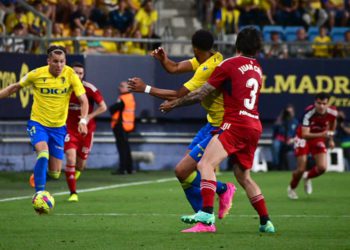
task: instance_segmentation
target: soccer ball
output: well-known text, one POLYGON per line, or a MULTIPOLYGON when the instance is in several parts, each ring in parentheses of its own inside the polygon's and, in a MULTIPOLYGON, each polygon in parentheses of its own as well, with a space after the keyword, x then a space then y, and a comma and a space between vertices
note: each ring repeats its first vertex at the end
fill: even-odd
POLYGON ((40 191, 36 193, 35 193, 32 199, 32 202, 34 210, 39 214, 48 214, 53 210, 55 203, 55 201, 53 197, 48 191, 40 191))

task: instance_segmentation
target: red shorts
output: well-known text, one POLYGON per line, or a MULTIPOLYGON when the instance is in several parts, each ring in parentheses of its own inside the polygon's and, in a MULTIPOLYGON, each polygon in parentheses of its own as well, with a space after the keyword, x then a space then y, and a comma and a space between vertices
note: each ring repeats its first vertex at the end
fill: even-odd
POLYGON ((256 148, 257 148, 259 139, 261 135, 261 131, 255 129, 244 127, 233 126, 229 126, 225 130, 221 130, 218 138, 222 144, 228 155, 232 155, 232 162, 233 164, 237 163, 246 169, 251 169, 253 164, 254 156, 256 148))
POLYGON ((325 140, 324 138, 318 138, 306 140, 298 137, 295 138, 294 147, 295 156, 309 155, 307 154, 312 153, 310 154, 314 155, 322 153, 326 153, 327 151, 325 140))
POLYGON ((84 136, 79 133, 75 132, 67 131, 67 134, 65 138, 64 151, 71 149, 75 149, 77 150, 77 154, 81 159, 85 160, 87 159, 92 147, 94 133, 89 133, 85 136, 84 136))

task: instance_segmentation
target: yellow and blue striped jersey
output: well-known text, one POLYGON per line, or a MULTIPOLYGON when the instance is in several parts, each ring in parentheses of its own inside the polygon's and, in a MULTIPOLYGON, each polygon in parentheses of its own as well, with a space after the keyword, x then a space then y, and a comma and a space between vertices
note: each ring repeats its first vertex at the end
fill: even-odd
POLYGON ((20 85, 23 87, 31 86, 33 90, 34 101, 32 106, 30 119, 39 123, 44 126, 51 127, 60 127, 65 125, 68 113, 69 101, 73 90, 76 96, 80 96, 86 92, 81 81, 72 68, 68 66, 64 66, 62 72, 58 77, 54 77, 49 71, 49 66, 44 66, 39 68, 35 69, 30 72, 20 80, 20 85))
MULTIPOLYGON (((222 53, 217 52, 204 62, 205 63, 200 64, 195 57, 189 60, 192 65, 193 69, 195 72, 194 76, 187 82, 183 85, 190 91, 193 91, 199 88, 205 84, 209 78, 216 67, 222 62, 223 58, 222 53)), ((223 118, 224 111, 223 102, 223 98, 222 94, 219 90, 215 90, 204 99, 201 104, 207 112, 207 119, 210 124, 214 126, 220 126, 223 118)))

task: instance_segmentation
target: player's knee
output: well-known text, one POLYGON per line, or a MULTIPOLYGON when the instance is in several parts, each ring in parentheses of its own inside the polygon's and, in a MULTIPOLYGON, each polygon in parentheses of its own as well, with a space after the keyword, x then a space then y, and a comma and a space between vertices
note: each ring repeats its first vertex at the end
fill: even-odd
POLYGON ((319 165, 321 166, 317 166, 317 169, 320 174, 322 174, 326 172, 327 167, 324 165, 319 165))
POLYGON ((58 171, 50 170, 49 169, 48 174, 52 179, 58 180, 60 178, 61 172, 62 171, 58 171))

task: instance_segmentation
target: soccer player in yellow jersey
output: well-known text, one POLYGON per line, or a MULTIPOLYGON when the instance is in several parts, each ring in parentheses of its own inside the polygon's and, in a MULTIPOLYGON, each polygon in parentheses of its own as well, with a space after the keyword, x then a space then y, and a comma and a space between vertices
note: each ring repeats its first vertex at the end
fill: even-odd
MULTIPOLYGON (((160 48, 152 52, 153 57, 159 60, 168 73, 176 73, 195 72, 193 77, 178 90, 161 89, 147 85, 139 78, 131 78, 128 83, 130 90, 136 92, 144 92, 156 97, 167 100, 175 99, 184 96, 188 93, 200 88, 208 79, 213 71, 223 61, 223 56, 218 52, 214 52, 212 48, 214 40, 210 32, 203 30, 198 30, 192 37, 192 44, 195 57, 189 60, 178 62, 170 60, 164 50, 160 48)), ((208 122, 197 134, 189 146, 185 156, 177 165, 175 169, 175 173, 183 188, 187 198, 195 212, 199 211, 202 206, 200 183, 201 178, 199 172, 196 170, 197 164, 201 158, 208 143, 212 137, 211 132, 219 127, 222 121, 224 112, 222 95, 219 91, 215 91, 201 102, 207 113, 207 118, 208 122)), ((220 200, 219 209, 219 218, 222 219, 228 212, 231 207, 233 195, 236 188, 232 183, 227 183, 217 182, 217 191, 220 200)), ((216 230, 214 225, 205 225, 199 222, 198 228, 213 232, 216 230)))
POLYGON ((34 169, 34 176, 36 192, 45 190, 46 180, 46 173, 48 165, 51 170, 60 170, 62 165, 64 141, 66 133, 66 122, 70 97, 72 90, 78 98, 81 104, 81 119, 77 125, 80 133, 87 134, 87 128, 88 102, 86 97, 84 88, 81 81, 72 68, 66 66, 66 52, 64 48, 59 46, 51 46, 48 50, 48 66, 44 66, 31 71, 18 82, 8 86, 0 91, 0 99, 7 97, 15 93, 24 87, 31 86, 33 90, 34 99, 31 111, 31 115, 27 125, 27 131, 37 155, 37 160, 34 169))

